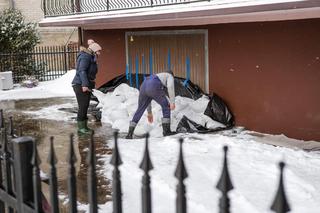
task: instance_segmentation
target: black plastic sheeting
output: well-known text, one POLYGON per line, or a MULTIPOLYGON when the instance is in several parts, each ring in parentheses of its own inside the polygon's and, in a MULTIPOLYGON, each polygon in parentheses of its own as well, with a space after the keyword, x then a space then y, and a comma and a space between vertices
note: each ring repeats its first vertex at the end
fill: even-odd
POLYGON ((232 114, 225 103, 224 102, 217 94, 213 93, 213 95, 211 96, 205 111, 204 114, 208 116, 214 120, 225 125, 227 127, 207 128, 191 120, 185 116, 180 120, 177 127, 176 132, 180 133, 184 133, 188 132, 193 133, 195 132, 200 133, 206 133, 215 132, 232 128, 234 125, 234 118, 232 114))
POLYGON ((191 120, 184 115, 178 124, 176 131, 178 133, 206 133, 215 132, 223 130, 230 128, 231 127, 219 127, 210 129, 203 126, 191 120))
MULTIPOLYGON (((183 116, 183 117, 178 124, 176 131, 178 133, 187 133, 185 132, 194 133, 207 133, 219 131, 232 128, 234 125, 234 118, 231 112, 227 106, 224 102, 217 94, 213 93, 212 95, 209 95, 210 101, 209 101, 204 114, 212 118, 212 119, 225 125, 227 127, 219 127, 211 129, 205 127, 191 120, 187 116, 183 116)), ((196 100, 203 95, 208 95, 203 92, 200 87, 196 85, 189 81, 185 85, 184 83, 186 79, 177 77, 175 77, 175 92, 176 96, 187 97, 196 100)), ((97 89, 104 93, 111 92, 118 86, 123 83, 130 85, 130 80, 127 80, 125 74, 117 76, 97 89)), ((137 78, 133 74, 131 83, 134 88, 136 85, 135 79, 137 78)), ((143 81, 144 76, 141 74, 139 74, 139 87, 143 81)), ((96 97, 92 96, 92 100, 93 99, 97 101, 96 97)))
POLYGON ((210 97, 210 100, 204 113, 206 115, 210 117, 214 120, 219 122, 227 126, 228 127, 234 126, 234 117, 231 112, 228 108, 224 101, 217 94, 213 93, 210 97))
MULTIPOLYGON (((178 96, 187 97, 196 100, 201 97, 204 93, 199 86, 198 86, 194 84, 189 80, 186 85, 185 87, 183 82, 187 79, 176 77, 175 78, 175 95, 178 96)), ((104 93, 111 92, 118 86, 123 83, 130 85, 130 81, 126 79, 126 75, 124 74, 118 76, 99 87, 98 90, 99 90, 104 93)), ((144 77, 142 73, 138 75, 139 83, 139 87, 140 87, 144 77)), ((132 75, 132 87, 136 87, 136 83, 135 79, 136 79, 135 75, 136 74, 132 75)), ((93 95, 92 99, 96 99, 93 95)))

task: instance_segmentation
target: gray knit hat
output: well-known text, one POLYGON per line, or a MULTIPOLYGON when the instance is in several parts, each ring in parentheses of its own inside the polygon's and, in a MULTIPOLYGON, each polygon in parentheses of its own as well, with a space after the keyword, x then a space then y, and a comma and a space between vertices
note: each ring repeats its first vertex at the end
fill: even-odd
POLYGON ((101 51, 102 50, 101 46, 97 43, 95 42, 91 42, 93 43, 90 43, 88 48, 94 52, 101 51))

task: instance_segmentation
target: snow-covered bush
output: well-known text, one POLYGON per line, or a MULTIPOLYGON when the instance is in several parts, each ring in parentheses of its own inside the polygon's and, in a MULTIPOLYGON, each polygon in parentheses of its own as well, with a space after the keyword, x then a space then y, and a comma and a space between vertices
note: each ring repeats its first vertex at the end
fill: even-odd
POLYGON ((38 33, 36 27, 35 23, 26 23, 22 14, 19 10, 8 9, 3 11, 0 15, 0 52, 15 52, 30 51, 40 42, 38 33))
POLYGON ((39 35, 35 23, 29 23, 25 22, 24 18, 21 12, 17 10, 9 9, 0 13, 0 50, 1 58, 0 56, 1 70, 0 71, 5 71, 9 70, 15 73, 19 73, 19 76, 28 75, 33 75, 40 70, 33 60, 32 55, 28 53, 39 43, 39 35))

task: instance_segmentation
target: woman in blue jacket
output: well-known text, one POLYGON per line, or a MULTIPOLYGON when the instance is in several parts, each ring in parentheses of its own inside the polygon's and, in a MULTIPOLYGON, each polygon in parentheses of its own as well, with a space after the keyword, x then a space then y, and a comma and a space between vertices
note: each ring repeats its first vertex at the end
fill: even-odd
POLYGON ((88 128, 87 123, 88 120, 87 113, 90 101, 91 92, 95 87, 95 80, 98 69, 96 58, 100 55, 100 51, 102 50, 101 46, 97 43, 90 39, 88 42, 88 48, 81 48, 77 58, 76 67, 76 74, 72 82, 73 89, 76 95, 78 106, 77 120, 78 128, 78 133, 87 134, 91 133, 91 130, 88 128))

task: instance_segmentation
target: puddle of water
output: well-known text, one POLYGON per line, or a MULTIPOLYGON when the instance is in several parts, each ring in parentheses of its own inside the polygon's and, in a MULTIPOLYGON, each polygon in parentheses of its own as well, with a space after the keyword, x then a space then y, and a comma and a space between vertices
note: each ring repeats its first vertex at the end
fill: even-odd
MULTIPOLYGON (((49 151, 49 145, 50 137, 54 135, 54 144, 58 162, 57 165, 57 171, 59 187, 59 193, 68 194, 67 180, 68 166, 66 159, 68 158, 70 134, 75 132, 74 139, 74 146, 77 158, 76 168, 77 174, 77 197, 79 202, 84 204, 88 203, 87 175, 88 169, 86 161, 89 148, 90 137, 79 137, 76 133, 76 122, 72 119, 76 116, 71 108, 69 115, 70 119, 64 120, 53 120, 38 118, 31 114, 25 112, 36 111, 54 105, 61 105, 69 103, 77 104, 74 99, 66 98, 51 98, 49 99, 28 100, 10 101, 1 101, 0 108, 4 109, 4 113, 5 119, 12 115, 15 129, 20 125, 24 135, 33 136, 36 140, 38 147, 38 151, 42 162, 40 166, 42 170, 48 174, 50 168, 47 162, 49 151)), ((89 126, 95 130, 95 134, 94 139, 97 158, 97 187, 98 203, 101 204, 105 203, 111 199, 111 186, 110 181, 102 175, 104 167, 103 162, 99 160, 101 156, 112 153, 112 151, 108 146, 107 141, 113 139, 111 126, 106 125, 102 125, 99 123, 90 122, 89 126)))

